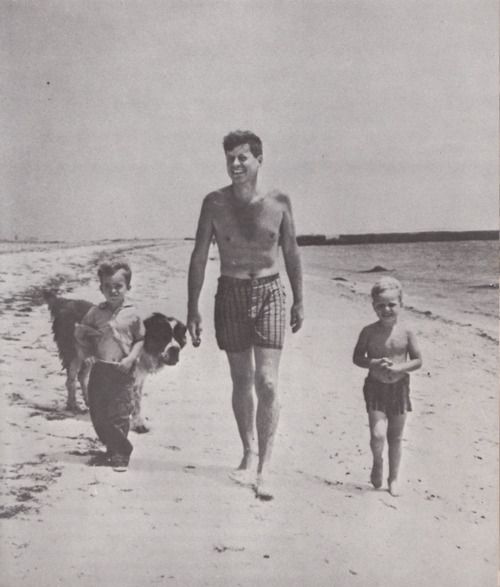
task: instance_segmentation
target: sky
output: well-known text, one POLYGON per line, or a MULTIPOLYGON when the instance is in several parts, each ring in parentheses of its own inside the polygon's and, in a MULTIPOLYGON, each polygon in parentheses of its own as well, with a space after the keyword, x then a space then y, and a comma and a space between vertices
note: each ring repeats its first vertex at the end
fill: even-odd
POLYGON ((498 227, 498 60, 497 37, 498 9, 496 0, 104 0, 3 0, 0 4, 0 54, 3 83, 0 92, 0 148, 1 196, 0 239, 29 238, 56 240, 183 237, 194 235, 201 202, 207 193, 228 183, 222 146, 223 135, 238 128, 251 129, 263 139, 264 160, 260 176, 262 189, 280 188, 291 196, 297 233, 344 233, 493 229, 498 227))

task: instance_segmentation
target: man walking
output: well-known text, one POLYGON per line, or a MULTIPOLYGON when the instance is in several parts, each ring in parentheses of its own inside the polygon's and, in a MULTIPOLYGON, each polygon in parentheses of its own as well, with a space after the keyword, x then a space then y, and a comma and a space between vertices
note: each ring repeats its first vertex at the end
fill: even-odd
POLYGON ((254 419, 256 423, 258 445, 258 460, 256 486, 257 496, 262 499, 273 499, 273 492, 263 471, 270 457, 279 417, 278 384, 278 372, 285 331, 285 292, 279 277, 279 247, 281 246, 293 297, 290 322, 293 333, 300 329, 303 321, 302 272, 290 200, 288 196, 277 190, 261 193, 257 183, 259 171, 263 160, 261 139, 249 131, 236 131, 227 135, 223 141, 227 170, 232 184, 208 194, 203 201, 197 229, 195 246, 190 261, 188 283, 188 328, 195 347, 201 343, 202 321, 198 306, 211 242, 215 236, 220 256, 220 274, 215 304, 215 327, 218 346, 227 353, 233 386, 232 405, 243 447, 243 459, 232 477, 243 484, 251 481, 254 419), (257 399, 257 408, 255 413, 253 391, 254 387, 257 399))

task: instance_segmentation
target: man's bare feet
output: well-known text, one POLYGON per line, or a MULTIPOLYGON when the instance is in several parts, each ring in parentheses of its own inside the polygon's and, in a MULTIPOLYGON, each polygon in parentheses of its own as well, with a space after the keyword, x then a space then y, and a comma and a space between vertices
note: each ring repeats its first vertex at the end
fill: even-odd
POLYGON ((379 489, 382 485, 383 481, 383 459, 377 460, 374 459, 370 479, 372 484, 375 489, 379 489))
POLYGON ((255 488, 256 497, 264 501, 271 501, 274 497, 274 493, 271 489, 268 482, 264 480, 263 474, 258 474, 257 477, 255 488))
POLYGON ((391 495, 395 497, 399 496, 400 494, 399 486, 397 480, 398 479, 389 480, 388 478, 388 490, 391 495))
POLYGON ((238 470, 246 470, 250 469, 253 461, 253 453, 251 449, 244 451, 244 454, 239 466, 238 465, 238 470))
POLYGON ((233 481, 241 485, 251 487, 253 484, 253 477, 251 469, 237 469, 230 472, 228 476, 233 481))

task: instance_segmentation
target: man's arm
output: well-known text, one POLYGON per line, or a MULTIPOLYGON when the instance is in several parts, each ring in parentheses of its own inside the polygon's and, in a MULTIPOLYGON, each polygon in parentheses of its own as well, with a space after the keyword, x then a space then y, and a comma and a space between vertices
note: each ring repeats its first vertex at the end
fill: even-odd
POLYGON ((283 217, 280 230, 280 236, 286 270, 291 287, 293 296, 293 302, 291 310, 291 320, 290 322, 293 332, 297 332, 301 328, 304 318, 303 302, 302 273, 301 261, 299 249, 297 242, 291 203, 287 195, 281 195, 280 198, 284 207, 283 217))
POLYGON ((202 329, 201 325, 202 321, 198 306, 199 298, 203 284, 210 245, 214 231, 212 217, 210 196, 206 196, 203 202, 199 218, 194 249, 191 256, 188 275, 188 303, 187 326, 189 332, 194 346, 199 346, 202 329))

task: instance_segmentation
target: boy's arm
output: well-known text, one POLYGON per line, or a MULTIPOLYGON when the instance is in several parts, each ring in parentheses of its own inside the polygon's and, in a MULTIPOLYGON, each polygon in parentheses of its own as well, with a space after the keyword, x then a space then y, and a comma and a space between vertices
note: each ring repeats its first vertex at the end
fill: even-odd
POLYGON ((303 298, 303 285, 301 261, 299 249, 297 242, 291 203, 287 195, 281 195, 280 197, 284 205, 284 211, 281 225, 280 234, 281 243, 287 275, 291 286, 293 297, 293 303, 291 309, 291 318, 290 323, 292 328, 292 332, 297 332, 301 327, 304 319, 303 298))
POLYGON ((118 363, 118 367, 121 371, 128 372, 136 362, 142 350, 144 343, 143 339, 135 342, 132 347, 130 353, 125 357, 118 363))
POLYGON ((136 362, 143 348, 145 332, 144 324, 141 318, 137 316, 131 328, 134 342, 128 355, 123 358, 118 364, 120 370, 128 372, 136 362))
POLYGON ((95 328, 92 321, 93 313, 93 309, 92 307, 82 319, 80 323, 75 323, 74 331, 75 339, 79 345, 85 348, 89 348, 91 344, 91 339, 94 338, 100 337, 101 333, 95 328))
POLYGON ((407 354, 409 359, 402 363, 398 363, 391 366, 389 369, 396 372, 404 372, 408 373, 418 369, 423 365, 422 356, 417 341, 416 337, 412 331, 408 329, 407 334, 407 354))
POLYGON ((357 366, 363 368, 369 368, 370 364, 369 363, 370 360, 367 355, 367 329, 365 326, 360 333, 356 344, 353 353, 353 363, 357 366))
POLYGON ((214 232, 211 205, 208 195, 203 202, 199 218, 194 249, 191 256, 188 274, 188 302, 187 325, 194 346, 199 346, 202 329, 201 325, 202 321, 198 306, 199 298, 204 280, 206 266, 211 242, 214 232))
POLYGON ((359 367, 369 369, 380 367, 391 362, 386 357, 378 358, 370 358, 368 355, 368 342, 370 334, 370 327, 368 326, 363 328, 359 336, 353 352, 353 363, 359 367))

